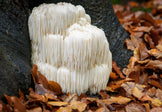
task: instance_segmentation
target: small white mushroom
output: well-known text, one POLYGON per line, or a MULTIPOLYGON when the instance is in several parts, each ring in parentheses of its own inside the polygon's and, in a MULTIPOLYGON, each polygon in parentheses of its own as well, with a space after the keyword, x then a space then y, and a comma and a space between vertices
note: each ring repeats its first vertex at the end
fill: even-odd
POLYGON ((107 84, 112 67, 112 57, 111 53, 109 49, 109 44, 103 31, 95 26, 91 25, 91 20, 89 15, 85 13, 85 11, 83 7, 79 5, 77 6, 67 3, 60 3, 56 4, 43 4, 38 7, 34 8, 29 18, 28 23, 31 43, 32 45, 32 63, 38 65, 38 70, 46 76, 48 80, 52 80, 58 82, 61 86, 64 92, 76 93, 80 94, 90 90, 90 93, 94 93, 98 92, 102 89, 105 89, 107 84))

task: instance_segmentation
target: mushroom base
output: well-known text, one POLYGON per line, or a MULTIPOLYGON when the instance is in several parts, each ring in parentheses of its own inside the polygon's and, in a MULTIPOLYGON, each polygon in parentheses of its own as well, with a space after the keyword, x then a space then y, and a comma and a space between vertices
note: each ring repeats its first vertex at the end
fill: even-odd
POLYGON ((99 92, 101 89, 105 89, 108 81, 109 79, 110 69, 107 64, 96 65, 92 68, 86 71, 87 72, 72 71, 70 70, 66 67, 60 67, 58 68, 50 65, 46 63, 38 63, 38 67, 39 71, 45 75, 48 80, 52 80, 58 83, 59 83, 62 88, 63 92, 78 93, 79 96, 82 93, 86 93, 84 92, 90 91, 91 94, 99 92))

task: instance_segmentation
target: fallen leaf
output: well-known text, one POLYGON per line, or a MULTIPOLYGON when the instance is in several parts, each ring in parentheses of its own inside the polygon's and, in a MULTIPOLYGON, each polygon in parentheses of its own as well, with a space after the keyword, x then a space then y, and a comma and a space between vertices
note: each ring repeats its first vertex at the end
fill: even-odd
POLYGON ((101 108, 99 108, 94 112, 105 112, 105 110, 102 106, 101 108))
POLYGON ((117 77, 116 73, 112 72, 110 74, 110 79, 114 80, 118 79, 118 75, 117 77))
POLYGON ((60 85, 56 82, 52 81, 48 81, 48 86, 50 90, 55 92, 56 95, 62 94, 62 89, 60 85))
POLYGON ((133 96, 134 96, 139 99, 142 99, 140 98, 144 95, 143 94, 137 87, 134 87, 132 90, 132 92, 133 96))
POLYGON ((150 97, 146 94, 139 100, 144 101, 151 101, 153 99, 150 97))
POLYGON ((151 96, 149 97, 154 97, 156 93, 156 88, 154 87, 151 88, 147 90, 147 95, 151 96))
POLYGON ((70 103, 71 101, 75 101, 79 98, 78 97, 76 93, 72 94, 69 94, 68 97, 63 101, 70 103))
POLYGON ((35 107, 37 108, 33 108, 26 111, 27 112, 42 112, 42 108, 40 107, 35 107))
POLYGON ((122 89, 123 87, 124 89, 127 93, 132 94, 132 91, 134 87, 136 87, 141 91, 143 91, 143 88, 138 84, 133 83, 135 82, 125 82, 127 83, 124 83, 121 85, 122 89))
POLYGON ((162 102, 157 98, 155 98, 151 100, 152 104, 157 107, 158 107, 162 106, 162 102))
POLYGON ((141 104, 145 106, 146 112, 150 112, 150 107, 149 103, 143 103, 145 104, 141 104))
POLYGON ((55 92, 51 91, 47 89, 41 84, 39 84, 35 83, 35 93, 41 95, 46 95, 44 94, 49 93, 55 95, 55 92))
POLYGON ((152 26, 150 27, 145 26, 141 26, 140 27, 136 27, 136 28, 132 30, 134 31, 139 31, 137 32, 141 31, 139 32, 145 32, 149 33, 153 27, 152 26))
POLYGON ((134 79, 135 83, 138 83, 139 81, 140 71, 132 71, 128 76, 129 78, 134 79))
POLYGON ((29 88, 30 93, 29 94, 30 97, 34 99, 37 99, 43 102, 46 102, 46 98, 42 95, 36 94, 33 90, 32 88, 29 88))
POLYGON ((102 99, 106 99, 111 97, 104 91, 100 91, 100 96, 101 94, 102 99))
POLYGON ((56 101, 48 101, 47 103, 53 106, 65 106, 69 103, 65 102, 62 102, 58 101, 60 102, 56 101))
POLYGON ((126 97, 119 96, 117 97, 112 97, 108 99, 104 99, 103 102, 108 105, 112 104, 112 103, 125 104, 126 104, 131 101, 131 99, 126 97))
POLYGON ((152 112, 162 112, 162 108, 160 107, 155 107, 157 108, 153 108, 149 111, 152 112))
POLYGON ((57 96, 54 95, 49 93, 46 93, 45 96, 48 100, 51 100, 58 101, 57 96))
POLYGON ((125 107, 126 111, 127 112, 145 112, 146 111, 144 107, 140 104, 135 103, 131 103, 129 104, 125 107))
POLYGON ((72 111, 71 107, 67 106, 68 107, 61 107, 55 112, 72 112, 72 111))
POLYGON ((149 57, 148 50, 145 44, 143 43, 141 43, 139 47, 140 59, 141 60, 143 60, 149 57))
POLYGON ((157 59, 162 58, 162 52, 156 49, 152 49, 147 52, 152 56, 156 57, 157 59))
POLYGON ((83 103, 79 101, 74 101, 70 103, 71 108, 73 109, 77 109, 79 111, 84 111, 86 108, 87 104, 83 103))
POLYGON ((155 96, 161 101, 162 101, 162 90, 161 89, 157 89, 156 92, 155 96))
POLYGON ((144 66, 147 68, 155 70, 158 69, 162 70, 162 61, 158 60, 151 60, 144 66))
POLYGON ((154 49, 155 47, 155 45, 151 37, 152 36, 150 36, 147 34, 144 35, 144 40, 149 44, 150 48, 154 49))
POLYGON ((118 75, 119 73, 120 78, 125 78, 125 77, 118 66, 117 66, 116 62, 112 61, 112 67, 115 71, 118 75))
POLYGON ((150 84, 161 89, 162 89, 162 88, 161 84, 157 81, 152 79, 151 82, 148 83, 150 84))
POLYGON ((25 106, 20 100, 18 97, 13 96, 12 98, 11 96, 11 99, 14 105, 14 112, 25 112, 26 111, 26 107, 25 106))
POLYGON ((9 105, 12 106, 12 102, 11 97, 5 94, 4 96, 6 99, 9 105))

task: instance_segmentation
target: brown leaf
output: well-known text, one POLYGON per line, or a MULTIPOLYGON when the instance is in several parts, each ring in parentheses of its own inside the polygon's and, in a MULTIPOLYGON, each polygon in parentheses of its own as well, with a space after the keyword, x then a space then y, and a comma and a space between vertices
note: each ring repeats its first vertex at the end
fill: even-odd
POLYGON ((131 99, 126 97, 119 96, 117 97, 112 97, 108 99, 104 99, 103 102, 108 105, 112 104, 112 103, 125 104, 126 104, 131 101, 131 99))
POLYGON ((162 70, 162 61, 158 60, 151 60, 144 66, 147 68, 154 70, 158 69, 162 70))
POLYGON ((146 111, 144 107, 140 104, 135 103, 131 103, 129 104, 125 107, 126 111, 127 112, 145 112, 146 111))
POLYGON ((73 109, 77 109, 79 111, 84 111, 86 108, 87 104, 83 103, 79 101, 74 101, 70 103, 71 108, 73 109))
POLYGON ((139 100, 144 101, 151 101, 153 99, 150 97, 146 94, 139 100))
POLYGON ((29 96, 34 99, 37 99, 43 102, 46 102, 46 100, 44 96, 42 95, 36 94, 31 87, 29 90, 30 91, 29 96))
POLYGON ((61 107, 55 112, 72 112, 72 110, 70 106, 66 106, 68 107, 61 107))
POLYGON ((154 26, 156 26, 155 21, 152 16, 151 17, 148 13, 144 13, 140 15, 139 18, 140 19, 147 21, 153 25, 154 26))
POLYGON ((21 102, 25 102, 25 98, 24 95, 20 89, 19 91, 19 97, 20 95, 19 100, 20 98, 21 102))
POLYGON ((152 79, 151 82, 148 83, 150 84, 161 89, 162 91, 162 86, 159 82, 152 79))
POLYGON ((12 98, 11 96, 11 99, 14 105, 14 112, 25 112, 26 110, 26 108, 24 104, 20 101, 18 97, 13 96, 12 98))
POLYGON ((72 94, 69 94, 68 97, 63 101, 70 103, 71 101, 75 101, 79 98, 78 97, 76 93, 72 94))
POLYGON ((27 112, 42 112, 42 108, 40 107, 35 107, 37 108, 33 108, 26 111, 27 112))
POLYGON ((141 98, 144 94, 136 87, 135 86, 132 90, 132 92, 133 96, 134 96, 139 99, 141 99, 141 98))
POLYGON ((31 72, 34 82, 34 83, 38 83, 38 76, 37 75, 38 69, 37 65, 33 65, 33 69, 32 67, 31 72))
POLYGON ((134 79, 136 84, 137 83, 139 82, 140 71, 133 71, 127 76, 130 78, 134 79))
POLYGON ((143 60, 147 58, 148 56, 149 58, 148 50, 145 44, 143 43, 141 43, 139 49, 140 56, 140 60, 143 60))
POLYGON ((145 34, 144 37, 145 41, 149 44, 150 48, 154 49, 155 47, 154 43, 151 37, 147 34, 145 34))
POLYGON ((147 84, 148 82, 148 74, 144 72, 139 78, 139 83, 142 84, 147 84))
POLYGON ((106 99, 111 97, 104 91, 100 91, 100 96, 101 94, 102 99, 106 99))
POLYGON ((144 32, 145 32, 149 33, 153 27, 152 26, 150 27, 145 26, 141 26, 139 27, 135 27, 137 28, 133 29, 133 31, 144 32))
POLYGON ((154 87, 151 88, 147 90, 147 95, 151 96, 149 97, 154 97, 156 93, 156 88, 154 87))
POLYGON ((11 97, 5 94, 4 96, 6 99, 9 105, 12 106, 12 102, 11 97))
POLYGON ((50 90, 55 92, 56 95, 62 94, 62 89, 60 85, 56 82, 52 81, 48 81, 48 86, 50 90))
POLYGON ((119 74, 120 78, 125 78, 125 77, 118 66, 117 66, 116 62, 112 61, 112 66, 116 73, 119 74))
POLYGON ((51 93, 49 94, 55 95, 56 93, 45 88, 42 84, 37 84, 36 82, 35 87, 35 93, 41 95, 45 95, 47 93, 51 93))
POLYGON ((136 87, 141 91, 143 91, 143 89, 140 85, 136 84, 133 82, 128 82, 124 83, 120 86, 123 87, 126 92, 130 94, 132 94, 132 91, 134 87, 136 87))
POLYGON ((161 38, 158 42, 158 45, 155 47, 162 52, 162 40, 161 38))
POLYGON ((158 31, 155 31, 153 28, 150 33, 151 33, 151 36, 153 41, 156 47, 157 44, 158 46, 158 40, 159 42, 161 38, 158 31))
POLYGON ((157 108, 153 108, 149 111, 152 112, 162 112, 162 107, 155 107, 157 108))
POLYGON ((161 101, 162 101, 162 90, 158 89, 157 88, 155 96, 161 101))
POLYGON ((162 58, 162 52, 156 49, 152 49, 147 52, 152 56, 156 57, 157 59, 162 58))
POLYGON ((54 101, 48 101, 47 103, 53 106, 65 106, 69 103, 66 102, 62 102, 54 101))
POLYGON ((46 93, 45 96, 48 100, 51 100, 58 101, 57 96, 49 93, 46 93))

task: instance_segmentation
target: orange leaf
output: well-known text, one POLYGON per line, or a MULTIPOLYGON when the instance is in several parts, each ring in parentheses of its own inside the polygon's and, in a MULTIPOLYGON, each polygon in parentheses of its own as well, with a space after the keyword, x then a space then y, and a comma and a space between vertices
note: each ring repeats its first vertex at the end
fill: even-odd
POLYGON ((114 80, 118 79, 118 75, 117 77, 116 73, 112 72, 110 74, 110 79, 114 80))
POLYGON ((47 103, 53 106, 64 106, 68 104, 67 102, 62 102, 54 101, 50 101, 47 103))
POLYGON ((56 82, 52 81, 48 81, 48 85, 50 90, 55 92, 56 94, 57 95, 62 94, 62 89, 60 85, 56 82))

